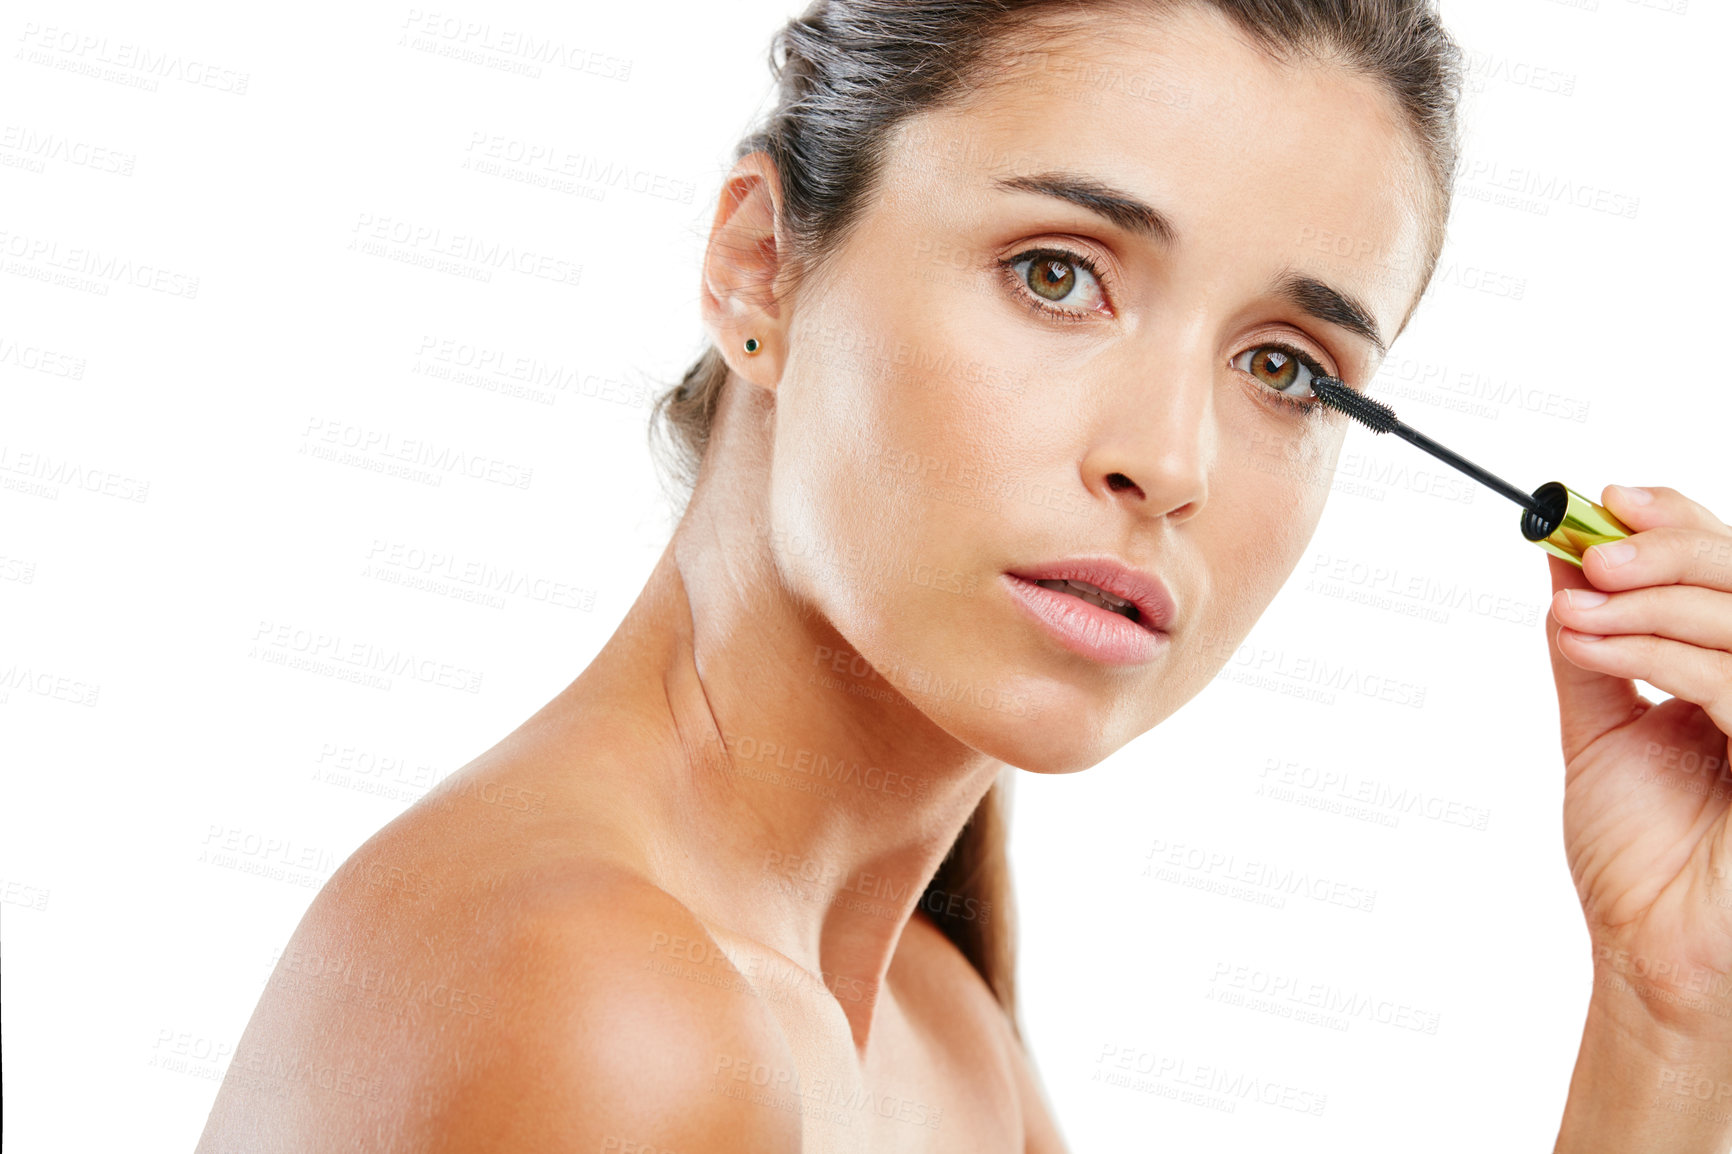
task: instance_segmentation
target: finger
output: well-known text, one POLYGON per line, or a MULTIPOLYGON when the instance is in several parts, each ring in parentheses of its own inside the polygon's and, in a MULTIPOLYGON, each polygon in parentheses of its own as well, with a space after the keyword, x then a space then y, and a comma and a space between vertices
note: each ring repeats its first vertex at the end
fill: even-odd
MULTIPOLYGON (((1573 643, 1567 653, 1560 645, 1559 636, 1563 627, 1554 614, 1548 613, 1545 619, 1548 648, 1558 698, 1562 748, 1565 761, 1572 761, 1577 753, 1607 731, 1630 720, 1649 706, 1630 679, 1573 661, 1571 654, 1579 655, 1585 644, 1573 643)), ((1582 570, 1567 561, 1547 553, 1554 594, 1569 589, 1593 589, 1582 570)))
POLYGON ((1583 572, 1594 587, 1609 591, 1670 584, 1689 584, 1732 593, 1732 535, 1718 535, 1695 529, 1662 526, 1640 531, 1629 537, 1594 545, 1582 553, 1583 572))
POLYGON ((1569 630, 1599 635, 1650 634, 1710 649, 1732 651, 1732 595, 1696 586, 1679 584, 1653 586, 1612 593, 1591 589, 1567 589, 1554 594, 1550 612, 1569 630))
POLYGON ((1634 532, 1663 527, 1689 529, 1732 538, 1732 529, 1701 504, 1668 487, 1660 486, 1633 487, 1608 485, 1603 490, 1601 503, 1634 532))
POLYGON ((1590 641, 1587 636, 1563 627, 1556 639, 1570 662, 1615 678, 1638 678, 1680 699, 1695 703, 1706 712, 1723 733, 1732 733, 1732 654, 1649 635, 1606 636, 1590 641))
POLYGON ((1688 565, 1701 579, 1692 582, 1720 589, 1732 589, 1732 529, 1700 503, 1667 486, 1632 487, 1607 484, 1602 491, 1602 504, 1632 530, 1632 538, 1625 539, 1637 552, 1597 545, 1583 555, 1584 570, 1594 585, 1607 589, 1624 589, 1692 578, 1675 575, 1665 579, 1658 576, 1665 554, 1646 556, 1645 541, 1634 540, 1635 534, 1653 534, 1653 540, 1671 536, 1672 568, 1664 571, 1679 575, 1688 565), (1644 569, 1630 568, 1628 559, 1641 558, 1644 569))

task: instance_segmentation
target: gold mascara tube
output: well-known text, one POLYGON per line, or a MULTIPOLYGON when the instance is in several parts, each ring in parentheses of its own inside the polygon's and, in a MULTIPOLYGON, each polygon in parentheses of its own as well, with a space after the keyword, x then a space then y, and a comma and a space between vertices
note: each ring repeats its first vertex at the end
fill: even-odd
POLYGON ((1524 512, 1521 521, 1523 535, 1549 552, 1581 567, 1581 555, 1592 545, 1628 536, 1630 532, 1609 510, 1559 482, 1553 481, 1541 485, 1532 495, 1535 505, 1524 512))

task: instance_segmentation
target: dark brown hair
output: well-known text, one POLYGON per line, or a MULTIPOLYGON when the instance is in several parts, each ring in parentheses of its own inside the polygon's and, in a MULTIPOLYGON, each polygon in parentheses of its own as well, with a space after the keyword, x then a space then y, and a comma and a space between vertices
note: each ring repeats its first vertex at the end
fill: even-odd
MULTIPOLYGON (((1395 97, 1431 178, 1433 236, 1418 287, 1427 284, 1441 247, 1456 160, 1461 52, 1440 25, 1432 0, 816 0, 775 34, 768 57, 779 95, 764 125, 736 143, 734 160, 762 150, 774 160, 781 179, 780 257, 802 276, 839 249, 871 198, 891 129, 915 114, 960 105, 991 86, 991 69, 1020 50, 1034 51, 1062 35, 1084 31, 1109 10, 1159 11, 1194 3, 1217 10, 1278 61, 1323 61, 1377 80, 1395 97)), ((921 905, 980 973, 1020 1035, 1014 981, 1015 937, 1006 849, 1006 797, 1002 780, 988 791, 922 895, 921 905)), ((671 442, 673 453, 659 455, 688 501, 702 464, 728 371, 718 350, 708 347, 674 387, 658 396, 650 414, 650 436, 671 442)))

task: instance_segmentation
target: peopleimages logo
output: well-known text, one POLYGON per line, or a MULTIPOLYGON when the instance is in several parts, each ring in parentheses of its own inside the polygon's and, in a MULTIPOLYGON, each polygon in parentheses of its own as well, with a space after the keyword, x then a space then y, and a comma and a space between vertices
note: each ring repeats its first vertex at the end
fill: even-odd
POLYGON ((387 676, 405 676, 425 684, 472 693, 480 693, 483 673, 407 651, 344 638, 340 635, 262 619, 256 629, 249 655, 267 663, 304 669, 389 690, 391 684, 387 676))
POLYGON ((408 587, 423 578, 430 591, 445 593, 465 599, 486 598, 503 605, 503 595, 574 610, 592 611, 597 591, 514 567, 502 567, 477 557, 463 557, 451 551, 432 549, 375 538, 366 556, 362 575, 408 587))
POLYGON ((904 798, 924 798, 928 782, 904 772, 858 763, 840 754, 833 757, 824 753, 722 730, 722 744, 731 756, 730 766, 748 777, 769 767, 786 772, 796 780, 801 778, 828 785, 838 784, 904 798))
POLYGON ((1378 891, 1267 861, 1242 860, 1236 855, 1156 838, 1146 856, 1141 875, 1281 909, 1287 896, 1297 896, 1362 912, 1373 912, 1378 891))
POLYGON ((75 277, 95 278, 90 284, 101 290, 99 295, 106 295, 109 284, 123 284, 189 300, 198 298, 200 279, 187 273, 133 259, 119 254, 82 246, 62 246, 59 240, 0 230, 0 254, 24 262, 7 270, 43 280, 52 280, 51 269, 75 277))
POLYGON ((18 58, 108 80, 124 80, 130 86, 156 92, 159 80, 173 80, 227 94, 245 96, 251 74, 123 40, 111 43, 108 36, 28 21, 17 39, 22 45, 18 58))
POLYGON ((0 444, 0 486, 57 500, 62 486, 90 493, 141 503, 148 500, 150 485, 148 481, 43 452, 17 449, 12 445, 0 444))
POLYGON ((583 265, 551 255, 465 233, 449 233, 443 228, 362 212, 353 226, 349 249, 448 271, 438 258, 450 258, 457 268, 476 274, 475 279, 490 280, 492 271, 505 270, 553 283, 575 287, 580 283, 583 265))
POLYGON ((533 468, 465 451, 453 446, 416 438, 403 438, 387 430, 372 429, 339 420, 310 417, 304 434, 300 453, 341 463, 356 463, 368 459, 380 464, 389 463, 411 469, 429 470, 434 479, 453 474, 526 490, 533 479, 533 468))

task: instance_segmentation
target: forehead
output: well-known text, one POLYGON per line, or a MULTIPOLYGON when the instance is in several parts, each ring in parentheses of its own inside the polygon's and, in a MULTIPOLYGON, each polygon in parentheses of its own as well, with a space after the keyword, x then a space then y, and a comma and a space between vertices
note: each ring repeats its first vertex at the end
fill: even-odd
POLYGON ((1085 174, 1149 202, 1174 225, 1173 257, 1203 263, 1255 259, 1258 278, 1283 267, 1329 275, 1369 304, 1385 333, 1394 334, 1412 302, 1429 239, 1429 194, 1422 155, 1394 97, 1377 81, 1330 62, 1302 57, 1279 61, 1218 12, 1200 5, 1182 5, 1170 11, 1129 11, 1113 5, 1091 12, 1082 31, 1032 30, 1015 46, 997 49, 983 85, 959 103, 915 116, 899 125, 886 160, 886 176, 917 193, 925 210, 978 215, 1010 202, 993 186, 995 178, 1063 170, 1085 174))

